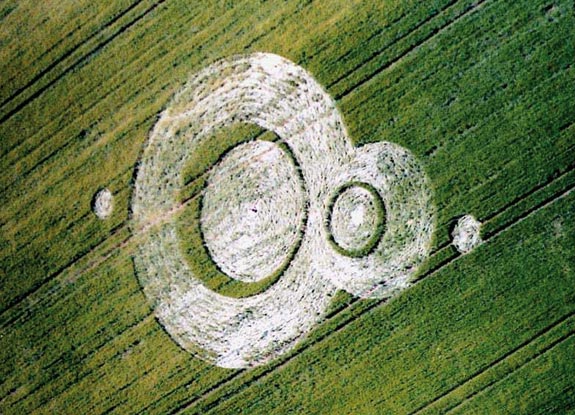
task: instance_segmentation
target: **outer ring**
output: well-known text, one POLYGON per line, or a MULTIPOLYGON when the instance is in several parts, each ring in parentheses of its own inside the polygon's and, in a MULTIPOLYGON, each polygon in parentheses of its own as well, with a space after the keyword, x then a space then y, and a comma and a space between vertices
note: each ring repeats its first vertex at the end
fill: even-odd
POLYGON ((300 67, 276 55, 257 53, 252 55, 235 57, 217 62, 195 75, 175 97, 152 131, 139 166, 132 203, 132 229, 142 237, 135 259, 138 277, 159 321, 178 344, 202 358, 222 367, 238 368, 263 363, 289 349, 320 320, 336 290, 330 280, 325 278, 314 257, 314 247, 323 242, 323 201, 327 196, 329 178, 336 174, 342 164, 332 163, 334 159, 346 164, 353 150, 346 137, 342 121, 333 100, 310 75, 300 67), (169 220, 154 226, 162 218, 168 218, 179 208, 177 194, 182 182, 181 172, 189 154, 216 129, 238 122, 254 123, 277 134, 290 148, 301 166, 309 201, 307 228, 299 250, 281 278, 265 292, 246 298, 230 298, 209 290, 193 275, 180 251, 175 224, 169 220))

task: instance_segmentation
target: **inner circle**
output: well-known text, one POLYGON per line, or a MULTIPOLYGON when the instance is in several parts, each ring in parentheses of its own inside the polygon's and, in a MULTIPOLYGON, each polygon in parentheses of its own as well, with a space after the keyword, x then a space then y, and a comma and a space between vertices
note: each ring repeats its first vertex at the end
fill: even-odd
POLYGON ((329 236, 330 241, 339 252, 347 256, 360 257, 367 255, 376 247, 383 234, 385 223, 385 210, 383 202, 377 190, 367 183, 356 182, 347 184, 339 189, 331 200, 328 218, 329 236))
POLYGON ((212 169, 203 195, 200 213, 200 225, 204 242, 212 259, 223 272, 232 278, 245 282, 257 282, 275 273, 288 265, 300 241, 305 220, 305 196, 302 184, 293 156, 279 145, 268 141, 255 140, 247 143, 241 144, 229 151, 212 169))

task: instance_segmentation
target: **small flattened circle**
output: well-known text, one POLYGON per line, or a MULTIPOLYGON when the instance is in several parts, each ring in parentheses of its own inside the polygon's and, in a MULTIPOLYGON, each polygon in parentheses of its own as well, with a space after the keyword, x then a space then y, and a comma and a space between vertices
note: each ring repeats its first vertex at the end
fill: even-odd
POLYGON ((481 222, 480 222, 471 215, 463 215, 458 221, 452 233, 453 240, 452 242, 456 249, 461 253, 468 253, 482 242, 480 235, 481 222))
POLYGON ((208 184, 203 196, 200 217, 200 224, 204 241, 212 258, 222 271, 232 278, 245 282, 257 282, 278 271, 283 265, 288 263, 291 253, 301 237, 303 224, 305 220, 305 200, 301 182, 293 160, 288 152, 273 143, 264 141, 252 141, 238 146, 231 150, 214 168, 208 179, 208 184))
POLYGON ((338 190, 332 199, 328 219, 329 234, 330 241, 339 252, 345 255, 353 257, 359 257, 367 255, 376 247, 384 231, 385 223, 385 211, 384 204, 376 189, 366 183, 357 182, 347 184, 338 190))
POLYGON ((95 215, 99 218, 103 220, 110 216, 113 210, 113 196, 109 189, 105 188, 96 193, 94 197, 92 205, 92 209, 95 215))
MULTIPOLYGON (((411 285, 411 279, 415 271, 428 254, 432 232, 434 227, 434 210, 431 193, 425 174, 420 165, 410 152, 398 145, 391 143, 379 142, 365 145, 355 150, 353 157, 332 180, 332 188, 340 189, 350 183, 362 183, 372 187, 372 193, 381 197, 385 212, 380 216, 384 221, 382 235, 375 240, 373 247, 365 248, 355 256, 344 253, 335 243, 328 244, 318 259, 330 279, 337 287, 362 298, 388 298, 411 285)), ((326 210, 329 210, 329 199, 326 203, 326 210)))

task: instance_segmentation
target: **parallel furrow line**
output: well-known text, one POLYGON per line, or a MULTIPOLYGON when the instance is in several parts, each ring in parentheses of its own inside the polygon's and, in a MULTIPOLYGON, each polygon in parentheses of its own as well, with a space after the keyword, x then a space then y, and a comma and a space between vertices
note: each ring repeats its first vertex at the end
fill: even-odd
MULTIPOLYGON (((415 410, 409 415, 415 415, 421 412, 438 401, 444 398, 458 389, 472 381, 476 378, 509 358, 535 341, 540 337, 544 335, 567 320, 575 315, 575 311, 573 311, 560 318, 514 348, 498 358, 486 366, 475 372, 464 380, 415 410)), ((551 348, 565 340, 567 338, 575 333, 571 332, 557 339, 538 353, 530 357, 529 361, 533 360, 551 348)))
MULTIPOLYGON (((508 377, 532 361, 540 357, 544 354, 568 339, 573 336, 575 332, 572 331, 567 334, 560 337, 530 357, 519 366, 515 368, 504 376, 489 383, 479 390, 474 392, 466 397, 465 400, 452 407, 447 408, 445 413, 451 412, 455 409, 482 392, 487 390, 508 377)), ((544 329, 531 339, 504 356, 498 359, 484 370, 484 371, 477 373, 477 377, 492 367, 511 357, 534 342, 541 336, 559 325, 569 318, 574 316, 575 312, 572 312, 567 315, 554 322, 549 326, 544 329)), ((297 353, 287 361, 280 364, 261 374, 261 375, 249 380, 249 384, 242 384, 242 390, 250 385, 260 380, 267 375, 278 369, 297 356, 297 353)), ((443 397, 472 381, 476 376, 470 378, 463 383, 455 387, 439 398, 422 407, 414 412, 409 415, 415 415, 420 413, 435 402, 443 397)), ((219 405, 241 391, 237 390, 224 398, 208 406, 203 410, 211 411, 219 405)), ((193 404, 183 407, 179 406, 177 410, 169 412, 170 415, 180 413, 184 410, 189 409, 193 404)), ((338 327, 334 332, 340 330, 357 318, 353 318, 346 323, 343 327, 338 327)), ((371 311, 375 306, 365 310, 365 313, 371 311)), ((319 340, 320 341, 327 339, 331 336, 329 335, 319 340)), ((309 347, 314 346, 311 343, 309 347)))
POLYGON ((132 20, 118 29, 113 35, 99 43, 86 54, 78 59, 67 68, 48 83, 32 93, 31 95, 18 104, 12 109, 0 117, 0 124, 5 122, 21 110, 40 96, 44 92, 92 56, 96 54, 115 39, 133 26, 166 1, 167 0, 160 0, 148 8, 143 12, 132 20))
MULTIPOLYGON (((66 149, 70 143, 74 141, 73 137, 70 142, 66 142, 62 144, 58 144, 50 147, 50 155, 42 157, 40 161, 36 161, 35 164, 27 168, 26 171, 19 172, 18 176, 15 180, 4 180, 7 184, 2 188, 0 190, 0 194, 8 189, 21 180, 22 180, 40 167, 54 156, 60 151, 66 149)), ((16 164, 39 148, 40 146, 46 144, 43 142, 39 142, 39 144, 33 147, 16 159, 13 164, 16 164)), ((215 23, 219 31, 215 31, 210 36, 208 41, 213 41, 213 39, 217 39, 221 34, 226 32, 227 28, 225 26, 219 25, 215 23)), ((113 89, 107 92, 101 100, 102 101, 108 96, 117 91, 124 86, 124 82, 119 82, 113 89)), ((60 127, 60 131, 69 128, 73 124, 74 120, 70 118, 66 118, 63 122, 63 126, 60 127)), ((96 111, 100 103, 98 101, 83 111, 83 116, 90 112, 96 111)), ((147 84, 142 86, 144 90, 151 85, 147 84)), ((22 141, 15 146, 19 146, 26 141, 22 141)), ((138 62, 139 58, 130 63, 138 62)), ((125 68, 125 70, 135 69, 133 68, 125 68)), ((34 135, 40 135, 37 131, 34 135)), ((152 118, 157 116, 155 113, 152 118)), ((161 0, 164 2, 167 0, 161 0)))
MULTIPOLYGON (((105 30, 113 26, 118 21, 140 4, 143 0, 137 0, 127 8, 123 10, 109 21, 95 31, 86 38, 73 46, 58 57, 39 72, 29 81, 24 85, 18 88, 8 97, 0 103, 0 110, 9 103, 15 99, 26 90, 30 88, 43 77, 50 72, 61 63, 81 48, 81 47, 94 39, 105 30)), ((12 81, 13 78, 7 81, 12 81)))
MULTIPOLYGON (((439 15, 455 5, 460 0, 451 0, 441 9, 432 13, 427 17, 418 23, 410 30, 404 34, 394 39, 384 47, 374 52, 363 61, 344 73, 328 84, 328 89, 336 85, 340 82, 371 62, 378 57, 395 44, 406 39, 428 23, 435 19, 439 15)), ((398 19, 395 19, 394 21, 379 30, 367 39, 369 40, 376 37, 392 24, 397 23, 398 19)), ((351 53, 351 51, 343 55, 341 59, 343 59, 351 53)), ((347 94, 343 93, 338 99, 347 94)), ((350 88, 355 90, 355 87, 350 88)), ((400 18, 405 16, 403 14, 400 18)))
MULTIPOLYGON (((357 89, 369 82, 382 72, 394 66, 412 52, 420 48, 425 44, 436 36, 450 28, 450 27, 476 10, 489 0, 479 0, 472 6, 462 13, 457 16, 453 19, 448 21, 439 27, 432 30, 430 34, 425 37, 408 48, 398 56, 387 62, 376 70, 366 78, 350 86, 336 96, 338 100, 349 95, 357 89)), ((365 66, 369 62, 364 62, 361 66, 365 66)), ((371 59, 375 59, 378 55, 371 59)))
MULTIPOLYGON (((58 380, 60 376, 64 376, 66 372, 62 372, 51 378, 48 383, 41 383, 36 385, 23 396, 11 403, 10 406, 13 407, 24 401, 33 398, 35 393, 39 392, 45 387, 58 380)), ((138 328, 149 320, 154 318, 153 313, 144 315, 141 320, 124 328, 117 336, 118 338, 127 332, 138 328)), ((83 376, 80 376, 67 383, 64 388, 71 386, 75 383, 78 383, 87 377, 91 374, 104 367, 109 362, 105 362, 100 364, 93 369, 88 370, 83 376)), ((94 349, 90 350, 79 358, 83 361, 92 357, 106 347, 108 342, 103 342, 94 349)), ((42 368, 44 370, 48 369, 58 361, 61 357, 60 357, 50 364, 42 368)), ((38 402, 36 409, 49 402, 38 402)), ((0 402, 6 398, 9 394, 1 397, 0 398, 0 402)), ((52 399, 64 392, 63 391, 53 396, 52 399)), ((116 357, 116 355, 112 357, 112 359, 116 357)))
POLYGON ((479 390, 474 392, 468 396, 462 401, 456 405, 452 407, 447 408, 445 413, 449 413, 456 409, 467 402, 477 395, 486 391, 490 389, 502 381, 506 379, 524 367, 531 362, 539 358, 557 346, 566 341, 575 334, 575 332, 571 332, 563 336, 562 336, 544 348, 539 352, 532 356, 528 358, 525 362, 502 377, 495 380, 489 383, 484 387, 479 390))
MULTIPOLYGON (((457 2, 458 1, 451 1, 448 6, 443 9, 438 13, 431 15, 431 17, 426 18, 424 22, 417 25, 409 31, 403 36, 395 41, 399 41, 409 36, 417 31, 423 24, 428 23, 444 11, 457 2)), ((356 67, 350 71, 346 72, 345 77, 349 76, 353 73, 358 69, 364 66, 368 62, 364 62, 356 67)), ((344 78, 341 78, 329 83, 327 86, 328 88, 334 86, 344 78)), ((376 52, 375 57, 382 53, 392 45, 388 45, 376 52)), ((90 54, 89 54, 81 58, 82 62, 83 61, 89 58, 90 54)), ((53 81, 55 82, 64 76, 64 74, 57 79, 53 81)), ((36 167, 34 166, 29 170, 32 170, 36 167)), ((0 123, 4 122, 0 118, 0 123)), ((160 2, 167 1, 163 0, 160 2)), ((116 36, 120 34, 119 32, 116 36)), ((69 69, 73 69, 72 67, 69 69)))

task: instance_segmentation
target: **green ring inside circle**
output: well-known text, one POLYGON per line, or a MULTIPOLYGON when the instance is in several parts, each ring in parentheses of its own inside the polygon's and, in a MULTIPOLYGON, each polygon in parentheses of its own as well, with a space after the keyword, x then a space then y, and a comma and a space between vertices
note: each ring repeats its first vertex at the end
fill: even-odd
MULTIPOLYGON (((203 199, 202 193, 207 185, 208 171, 216 165, 223 159, 235 148, 250 141, 258 140, 271 142, 275 144, 291 159, 299 178, 303 193, 307 196, 307 191, 299 162, 288 145, 274 133, 251 124, 240 123, 215 131, 211 140, 206 140, 204 145, 213 152, 210 157, 203 156, 201 160, 193 159, 189 162, 191 171, 187 172, 187 182, 196 183, 191 194, 187 193, 180 196, 188 201, 190 208, 183 211, 179 218, 177 229, 181 246, 188 264, 205 286, 217 293, 232 298, 247 298, 261 293, 267 290, 279 280, 291 263, 300 248, 307 223, 308 215, 308 205, 306 201, 299 235, 296 242, 287 253, 286 260, 279 265, 271 274, 261 280, 253 282, 246 282, 232 278, 223 271, 212 257, 206 245, 200 221, 200 213, 202 209, 203 199), (212 142, 221 143, 224 148, 213 150, 212 142)), ((199 157, 204 154, 204 148, 200 146, 199 157)))
POLYGON ((379 243, 386 229, 386 211, 384 202, 376 188, 368 183, 357 181, 352 181, 338 188, 330 199, 327 208, 327 215, 325 223, 328 237, 328 241, 333 248, 339 253, 347 257, 358 258, 364 257, 372 253, 379 243), (359 187, 369 192, 373 199, 376 211, 376 219, 375 230, 370 238, 366 241, 364 245, 356 249, 348 249, 344 248, 338 244, 333 235, 332 228, 332 215, 334 206, 339 197, 346 191, 354 187, 359 187))

